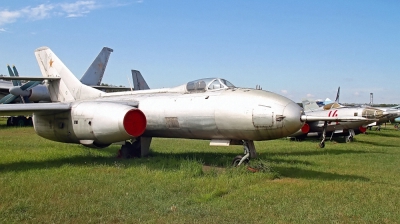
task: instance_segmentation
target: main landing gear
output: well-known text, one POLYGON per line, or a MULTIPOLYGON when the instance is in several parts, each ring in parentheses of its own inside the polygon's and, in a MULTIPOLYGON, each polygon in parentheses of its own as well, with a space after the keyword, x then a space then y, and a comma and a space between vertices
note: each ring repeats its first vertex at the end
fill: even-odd
POLYGON ((325 121, 324 124, 322 134, 322 138, 320 144, 319 142, 319 147, 322 148, 326 147, 325 146, 326 134, 327 125, 327 121, 325 121))
MULTIPOLYGON (((326 147, 325 146, 326 135, 327 123, 329 122, 325 121, 324 124, 322 132, 322 138, 320 144, 319 142, 319 147, 322 148, 326 147)), ((355 134, 355 133, 353 129, 349 129, 349 135, 345 137, 345 138, 346 143, 352 142, 354 138, 355 134)), ((333 133, 332 134, 333 136, 333 133)))
POLYGON ((118 152, 118 157, 121 158, 127 158, 125 159, 132 158, 138 158, 148 156, 148 155, 150 151, 150 146, 152 138, 150 137, 137 137, 137 138, 129 140, 130 141, 125 141, 125 144, 121 146, 121 148, 118 152))
POLYGON ((126 141, 124 145, 122 145, 120 150, 119 151, 119 155, 120 157, 128 159, 129 158, 133 158, 135 157, 140 158, 141 156, 140 138, 136 139, 138 140, 130 141, 126 141))
POLYGON ((346 144, 347 143, 349 143, 353 141, 354 139, 354 137, 355 133, 353 129, 349 129, 349 135, 345 137, 346 144))
POLYGON ((256 156, 256 152, 254 144, 254 142, 250 140, 243 140, 242 143, 243 143, 244 151, 244 155, 239 155, 234 158, 232 162, 233 167, 240 166, 241 164, 245 164, 249 163, 250 159, 251 158, 255 158, 256 156))

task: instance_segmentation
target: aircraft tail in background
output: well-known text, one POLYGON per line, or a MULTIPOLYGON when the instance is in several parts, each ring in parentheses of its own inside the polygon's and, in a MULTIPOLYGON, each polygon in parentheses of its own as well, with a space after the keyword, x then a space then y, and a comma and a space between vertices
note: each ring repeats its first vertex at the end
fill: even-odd
POLYGON ((303 107, 304 111, 304 112, 308 112, 313 111, 321 110, 321 109, 318 105, 315 100, 303 99, 302 102, 303 107))
POLYGON ((103 47, 101 51, 84 74, 80 80, 83 84, 91 86, 98 86, 100 85, 107 65, 111 52, 113 52, 113 49, 107 47, 103 47))
POLYGON ((132 77, 134 85, 134 90, 143 90, 150 89, 148 85, 139 71, 135 70, 132 70, 132 77))

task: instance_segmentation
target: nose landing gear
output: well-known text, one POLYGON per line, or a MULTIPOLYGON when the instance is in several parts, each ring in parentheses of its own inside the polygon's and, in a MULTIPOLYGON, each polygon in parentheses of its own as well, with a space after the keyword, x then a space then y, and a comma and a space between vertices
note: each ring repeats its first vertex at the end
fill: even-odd
POLYGON ((256 152, 254 144, 254 142, 250 140, 243 140, 244 156, 240 155, 237 156, 233 159, 232 164, 235 167, 242 165, 240 164, 245 164, 249 163, 250 159, 251 158, 255 158, 256 156, 256 152))

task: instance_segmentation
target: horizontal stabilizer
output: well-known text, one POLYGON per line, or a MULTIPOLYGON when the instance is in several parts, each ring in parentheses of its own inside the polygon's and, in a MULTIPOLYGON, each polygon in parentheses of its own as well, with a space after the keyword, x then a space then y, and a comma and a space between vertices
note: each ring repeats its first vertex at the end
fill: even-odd
POLYGON ((111 86, 103 86, 99 85, 101 86, 90 86, 93 88, 100 90, 117 91, 130 91, 131 89, 127 87, 123 87, 111 86))
POLYGON ((313 111, 321 110, 321 109, 318 105, 315 100, 305 99, 302 100, 302 105, 304 109, 304 112, 308 112, 313 111))
POLYGON ((1 106, 0 116, 1 115, 32 115, 32 113, 48 113, 50 114, 56 112, 67 111, 71 109, 71 104, 69 103, 32 103, 28 104, 5 104, 1 106))
POLYGON ((61 78, 59 77, 0 77, 0 79, 7 80, 25 80, 36 81, 53 80, 58 80, 61 78))

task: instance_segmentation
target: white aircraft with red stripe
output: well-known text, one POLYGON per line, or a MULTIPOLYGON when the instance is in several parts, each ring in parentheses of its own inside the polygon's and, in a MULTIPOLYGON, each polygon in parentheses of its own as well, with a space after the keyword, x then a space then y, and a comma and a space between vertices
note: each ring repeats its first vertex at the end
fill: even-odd
POLYGON ((325 148, 325 143, 326 135, 329 134, 332 136, 335 134, 342 135, 346 135, 346 142, 349 142, 353 140, 355 134, 360 133, 365 133, 367 125, 383 117, 387 116, 387 113, 379 109, 371 107, 347 107, 343 106, 337 107, 333 107, 330 109, 319 107, 315 101, 309 100, 303 100, 303 107, 306 108, 304 117, 306 122, 301 129, 289 137, 304 138, 313 135, 321 135, 322 139, 319 145, 321 148, 325 148), (310 120, 306 118, 310 116, 310 120))

